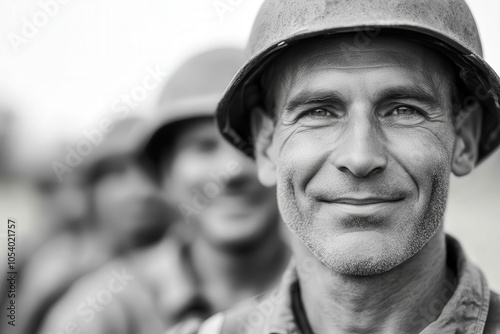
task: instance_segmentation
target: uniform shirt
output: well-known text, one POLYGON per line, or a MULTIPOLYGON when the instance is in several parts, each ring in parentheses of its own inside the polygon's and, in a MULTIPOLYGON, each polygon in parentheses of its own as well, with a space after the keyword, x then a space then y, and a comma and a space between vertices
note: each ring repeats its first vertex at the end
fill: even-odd
MULTIPOLYGON (((452 270, 456 271, 456 280, 450 288, 455 291, 444 307, 438 319, 428 325, 420 334, 440 334, 453 333, 476 334, 484 333, 489 334, 500 333, 500 297, 489 289, 481 271, 465 258, 464 254, 458 242, 451 237, 447 236, 447 246, 448 266, 453 266, 452 270)), ((293 263, 285 274, 279 287, 270 293, 256 298, 224 313, 220 313, 207 320, 199 329, 198 334, 232 334, 236 333, 247 334, 313 334, 302 305, 300 298, 300 288, 295 265, 293 263)), ((425 310, 420 310, 411 321, 425 321, 427 315, 425 310)))
MULTIPOLYGON (((49 312, 39 334, 56 333, 103 334, 113 333, 126 334, 161 334, 170 328, 172 333, 191 331, 195 331, 204 320, 215 313, 225 310, 235 303, 221 308, 219 299, 213 300, 202 287, 204 278, 196 271, 192 249, 193 236, 184 224, 169 234, 159 243, 116 260, 77 281, 49 312)), ((242 300, 275 286, 284 270, 289 258, 287 249, 283 249, 276 265, 283 269, 275 274, 272 282, 255 292, 241 291, 241 296, 234 291, 235 299, 242 300)))
POLYGON ((194 313, 203 313, 203 317, 211 315, 200 301, 189 263, 186 259, 186 245, 175 238, 167 236, 160 243, 111 262, 94 272, 85 276, 76 282, 69 290, 49 311, 38 333, 70 333, 93 334, 115 333, 126 334, 148 334, 161 333, 176 322, 178 317, 187 317, 194 313))

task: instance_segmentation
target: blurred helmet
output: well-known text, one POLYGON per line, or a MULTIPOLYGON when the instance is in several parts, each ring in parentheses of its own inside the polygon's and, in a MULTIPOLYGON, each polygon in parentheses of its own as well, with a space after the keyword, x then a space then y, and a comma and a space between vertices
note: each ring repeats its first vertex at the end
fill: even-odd
POLYGON ((354 40, 361 46, 382 31, 397 34, 421 43, 439 51, 452 60, 457 66, 459 75, 471 96, 462 98, 464 102, 471 102, 466 98, 472 98, 481 103, 484 109, 483 128, 479 150, 479 162, 488 156, 500 143, 500 78, 482 57, 482 48, 477 26, 469 8, 464 0, 329 0, 266 0, 260 10, 255 21, 247 47, 248 58, 227 89, 218 107, 217 121, 223 135, 238 148, 252 157, 253 153, 249 115, 249 111, 252 105, 245 105, 245 88, 267 64, 283 50, 307 38, 345 33, 358 33, 354 40))
POLYGON ((197 55, 188 60, 177 69, 164 87, 158 106, 158 120, 150 130, 151 135, 145 146, 145 151, 155 165, 158 165, 162 153, 171 141, 173 133, 179 122, 195 118, 208 117, 213 117, 218 103, 226 87, 244 61, 244 55, 243 50, 232 48, 222 48, 205 52, 197 55))
POLYGON ((82 165, 75 168, 85 174, 88 181, 92 182, 97 180, 100 173, 100 167, 105 162, 121 156, 125 156, 134 158, 140 155, 141 146, 147 133, 146 124, 144 120, 136 117, 130 117, 114 121, 109 133, 102 134, 102 138, 94 137, 93 149, 89 155, 82 158, 82 165))

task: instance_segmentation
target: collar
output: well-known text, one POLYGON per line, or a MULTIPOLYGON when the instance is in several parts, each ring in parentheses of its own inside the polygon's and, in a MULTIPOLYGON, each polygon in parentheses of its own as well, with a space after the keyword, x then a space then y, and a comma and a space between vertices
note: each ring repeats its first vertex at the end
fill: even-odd
MULTIPOLYGON (((456 282, 448 282, 450 291, 455 291, 444 307, 441 314, 437 320, 429 324, 420 334, 448 333, 469 333, 478 334, 483 333, 488 313, 490 294, 486 281, 480 270, 467 260, 458 241, 447 235, 447 249, 448 265, 456 271, 456 282)), ((304 311, 297 296, 299 284, 295 264, 292 262, 284 275, 280 286, 273 292, 260 304, 259 308, 266 303, 274 305, 273 310, 267 318, 264 333, 275 334, 294 334, 298 333, 309 334, 309 325, 304 311)), ((426 312, 423 310, 415 316, 425 320, 426 312)), ((436 303, 447 297, 440 296, 436 298, 436 303)))

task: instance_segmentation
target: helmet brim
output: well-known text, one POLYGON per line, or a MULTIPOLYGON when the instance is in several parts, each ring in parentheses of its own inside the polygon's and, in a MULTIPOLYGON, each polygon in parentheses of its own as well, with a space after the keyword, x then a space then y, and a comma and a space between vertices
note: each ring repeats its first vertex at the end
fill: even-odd
POLYGON ((482 132, 479 147, 478 164, 488 157, 500 144, 500 79, 497 74, 480 55, 462 45, 452 37, 441 34, 427 27, 409 24, 374 21, 362 27, 358 25, 339 27, 331 29, 316 30, 309 33, 305 30, 300 32, 285 40, 276 42, 267 48, 255 53, 249 60, 237 73, 226 90, 217 108, 217 123, 222 134, 229 142, 249 156, 253 158, 253 140, 250 128, 250 111, 246 108, 244 100, 245 87, 253 78, 259 74, 266 65, 284 49, 305 39, 321 36, 331 36, 348 33, 357 33, 361 31, 384 31, 403 35, 422 42, 429 46, 438 50, 448 57, 454 57, 453 61, 458 63, 459 67, 475 80, 474 86, 469 88, 471 98, 475 98, 482 105, 484 110, 482 132))

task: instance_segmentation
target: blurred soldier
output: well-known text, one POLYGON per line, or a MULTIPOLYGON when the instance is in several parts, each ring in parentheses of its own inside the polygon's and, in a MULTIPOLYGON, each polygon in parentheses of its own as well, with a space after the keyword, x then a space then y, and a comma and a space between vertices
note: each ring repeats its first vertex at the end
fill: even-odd
POLYGON ((175 225, 176 233, 172 232, 158 245, 105 267, 94 274, 80 280, 51 312, 44 325, 45 331, 59 332, 70 325, 83 333, 161 333, 170 327, 172 333, 183 333, 198 327, 201 321, 217 311, 226 309, 239 301, 263 291, 273 285, 284 269, 289 257, 279 226, 279 218, 274 189, 261 186, 258 182, 255 166, 243 155, 222 140, 213 123, 213 116, 219 96, 242 61, 242 51, 233 49, 220 49, 201 54, 188 61, 176 71, 167 85, 159 103, 163 120, 155 125, 152 136, 145 147, 145 153, 152 161, 166 198, 178 208, 179 223, 175 225), (95 305, 85 301, 89 295, 95 305), (118 275, 122 280, 116 284, 118 275))
MULTIPOLYGON (((30 179, 30 174, 26 170, 19 151, 19 143, 15 129, 19 124, 16 116, 17 108, 11 106, 11 103, 0 96, 0 219, 4 222, 0 230, 0 270, 5 273, 14 271, 18 273, 16 283, 18 283, 19 273, 24 262, 26 251, 30 247, 26 239, 29 230, 35 220, 39 218, 38 212, 39 198, 37 190, 30 179), (7 222, 10 218, 16 222, 15 227, 10 226, 7 230, 7 222), (13 252, 16 258, 13 262, 14 268, 11 267, 13 252)), ((2 319, 14 320, 5 317, 11 312, 3 305, 11 298, 10 287, 13 282, 7 279, 11 276, 5 276, 0 282, 0 315, 2 319)), ((3 334, 2 326, 8 323, 3 321, 0 330, 3 334)))
MULTIPOLYGON (((19 180, 17 176, 13 174, 12 152, 13 148, 12 133, 13 114, 0 98, 0 219, 6 222, 8 219, 13 218, 14 212, 11 206, 20 206, 19 204, 27 200, 23 197, 27 194, 19 191, 27 188, 25 184, 19 180)), ((4 273, 11 271, 8 266, 8 252, 7 224, 4 223, 0 232, 0 269, 4 273)), ((0 305, 3 305, 4 299, 7 299, 9 282, 5 279, 0 280, 0 305)), ((6 314, 5 309, 2 308, 0 315, 3 318, 6 314)), ((16 265, 19 257, 16 249, 16 265)), ((16 236, 18 240, 19 233, 15 229, 16 236)))
MULTIPOLYGON (((89 213, 86 219, 72 225, 40 249, 35 256, 30 259, 22 274, 19 291, 20 319, 16 327, 19 333, 33 333, 50 305, 56 301, 69 287, 79 277, 93 271, 117 256, 158 241, 166 230, 168 217, 166 206, 152 180, 152 172, 146 160, 137 154, 137 149, 144 134, 141 129, 143 125, 136 119, 127 119, 118 123, 112 132, 94 150, 70 175, 64 175, 63 183, 81 182, 82 173, 89 201, 82 205, 89 213)), ((69 194, 64 188, 72 189, 73 185, 63 184, 59 195, 54 195, 54 209, 61 210, 61 205, 69 194)), ((68 214, 65 218, 75 217, 82 208, 78 205, 73 207, 78 211, 68 214)))
POLYGON ((374 0, 326 1, 266 0, 257 16, 249 42, 249 58, 226 91, 217 110, 218 125, 226 139, 238 147, 250 142, 253 149, 244 151, 256 159, 260 182, 276 187, 280 211, 284 222, 297 237, 291 245, 294 262, 276 291, 249 303, 213 317, 202 326, 200 333, 260 333, 317 333, 500 333, 500 297, 490 290, 481 271, 466 258, 459 242, 445 233, 443 227, 450 175, 466 176, 500 145, 500 78, 483 59, 481 43, 474 18, 464 0, 431 1, 423 0, 374 0))
POLYGON ((78 168, 64 177, 64 181, 60 183, 51 166, 52 161, 64 159, 64 152, 62 145, 56 154, 47 154, 43 161, 36 164, 31 173, 31 178, 38 191, 41 200, 40 209, 40 213, 36 224, 27 235, 21 252, 18 257, 18 268, 23 267, 24 263, 33 257, 40 247, 47 243, 52 239, 60 235, 68 232, 73 233, 77 233, 88 220, 87 186, 84 173, 82 172, 83 168, 78 168))

